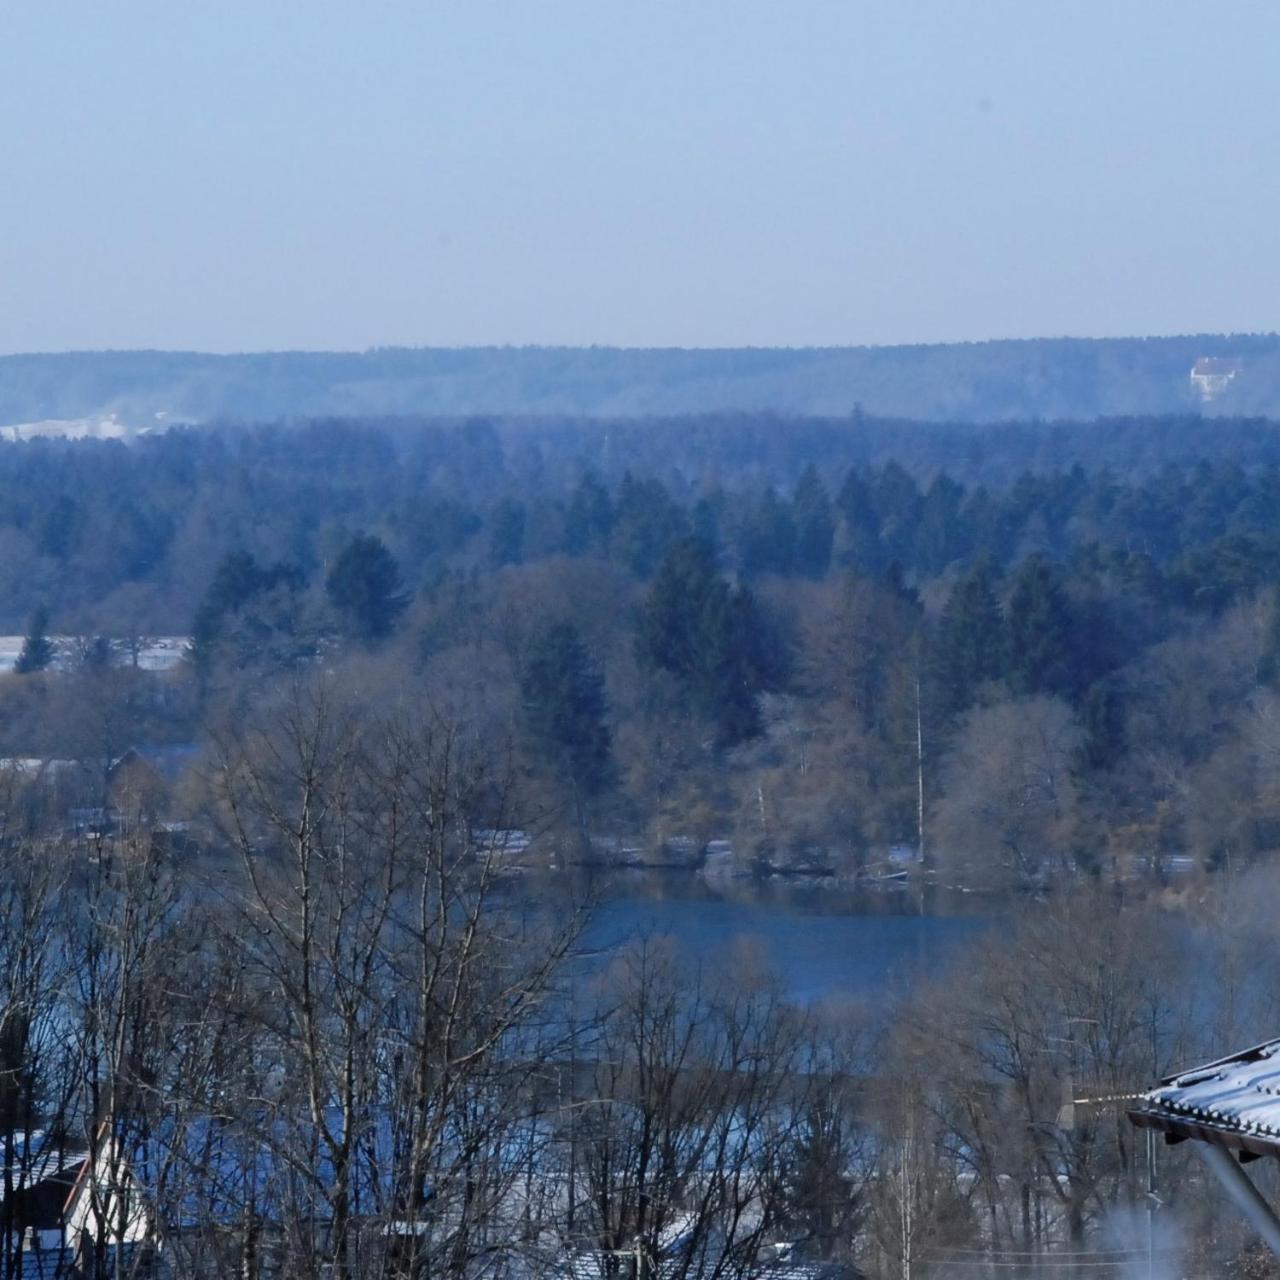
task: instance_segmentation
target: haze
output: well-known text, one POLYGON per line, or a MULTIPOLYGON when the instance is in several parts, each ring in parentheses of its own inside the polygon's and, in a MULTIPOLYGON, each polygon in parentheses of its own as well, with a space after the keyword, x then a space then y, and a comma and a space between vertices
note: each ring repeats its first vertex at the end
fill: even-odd
POLYGON ((43 3, 5 6, 0 41, 0 351, 141 347, 235 350, 500 343, 682 345, 895 343, 1031 336, 1275 330, 1280 324, 1274 51, 1280 46, 1280 8, 1260 3, 880 4, 746 0, 384 3, 43 3))

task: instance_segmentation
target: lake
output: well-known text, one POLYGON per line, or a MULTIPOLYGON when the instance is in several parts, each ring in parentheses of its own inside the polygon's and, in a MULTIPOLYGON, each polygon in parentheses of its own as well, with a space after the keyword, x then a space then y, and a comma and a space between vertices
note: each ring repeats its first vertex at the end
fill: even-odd
POLYGON ((731 881, 716 884, 689 872, 663 872, 591 874, 569 872, 531 876, 538 896, 590 897, 595 904, 582 941, 584 950, 609 952, 630 939, 648 934, 671 936, 694 964, 724 963, 733 948, 746 944, 779 972, 793 998, 803 1001, 849 998, 879 1003, 908 993, 915 983, 943 969, 1004 914, 1005 903, 978 895, 903 889, 851 890, 812 883, 731 881))

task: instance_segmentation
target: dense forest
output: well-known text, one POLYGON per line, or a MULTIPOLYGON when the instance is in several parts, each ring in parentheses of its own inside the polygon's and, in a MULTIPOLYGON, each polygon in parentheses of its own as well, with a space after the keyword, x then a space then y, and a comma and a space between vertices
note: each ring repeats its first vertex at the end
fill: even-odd
POLYGON ((1162 338, 1046 339, 884 347, 669 349, 510 347, 443 349, 382 348, 364 352, 282 352, 228 355, 157 351, 118 351, 0 356, 0 426, 54 419, 76 419, 114 414, 131 429, 150 429, 161 423, 337 415, 501 413, 612 417, 750 410, 797 414, 844 414, 860 403, 867 412, 937 421, 1086 418, 1102 415, 1187 412, 1201 407, 1188 378, 1193 364, 1203 356, 1243 360, 1243 370, 1211 404, 1214 415, 1280 414, 1280 338, 1273 334, 1204 334, 1162 338))
POLYGON ((11 759, 113 758, 132 745, 189 745, 282 679, 340 667, 379 698, 399 686, 429 690, 518 754, 536 804, 524 818, 548 851, 579 858, 696 861, 711 841, 728 841, 742 869, 849 875, 907 846, 944 874, 975 884, 1037 884, 1072 871, 1111 876, 1253 861, 1280 845, 1280 431, 1268 421, 1134 420, 976 429, 863 419, 782 421, 752 418, 578 424, 517 421, 343 422, 167 433, 132 443, 38 441, 0 449, 0 526, 10 626, 32 631, 17 675, 0 688, 0 749, 11 759), (131 669, 129 655, 154 634, 191 635, 190 657, 176 674, 131 669), (75 637, 73 670, 44 674, 48 634, 75 637), (85 717, 85 680, 111 689, 85 717))
POLYGON ((1155 1156, 1124 1118, 1126 1099, 1167 1070, 1259 1040, 1276 1018, 1272 902, 1280 847, 1280 424, 1181 417, 968 426, 851 416, 828 420, 736 415, 577 422, 559 418, 338 420, 178 429, 125 442, 40 440, 0 445, 0 533, 7 621, 24 636, 13 670, 0 676, 0 1145, 10 1181, 0 1198, 0 1277, 35 1275, 33 1182, 54 1190, 62 1214, 56 1265, 82 1276, 607 1277, 729 1280, 1040 1275, 1265 1275, 1240 1232, 1213 1212, 1184 1150, 1155 1156), (692 963, 671 938, 644 932, 587 945, 594 892, 628 866, 663 867, 729 899, 783 883, 877 895, 912 913, 947 894, 983 902, 987 922, 935 973, 900 968, 874 993, 801 998, 751 938, 692 963), (1160 1166, 1160 1218, 1144 1236, 1145 1188, 1160 1166), (157 636, 182 638, 175 665, 145 660, 157 636))

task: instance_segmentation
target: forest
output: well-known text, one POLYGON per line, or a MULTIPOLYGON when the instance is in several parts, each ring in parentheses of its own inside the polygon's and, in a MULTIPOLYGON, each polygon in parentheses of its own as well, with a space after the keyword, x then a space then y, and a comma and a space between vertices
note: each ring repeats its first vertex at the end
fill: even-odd
POLYGON ((1271 1275, 1180 1149, 1156 1153, 1125 1120, 1124 1102, 1165 1073, 1263 1039, 1276 1028, 1273 912, 1280 845, 1280 425, 1182 417, 975 426, 846 418, 355 419, 177 429, 126 442, 41 440, 0 445, 0 535, 7 619, 24 641, 0 697, 0 1277, 34 1276, 35 1183, 54 1187, 79 1275, 428 1277, 808 1278, 1271 1275), (541 892, 549 874, 641 866, 731 883, 881 886, 907 911, 942 889, 980 896, 989 922, 946 966, 858 996, 801 999, 749 937, 697 963, 655 932, 588 946, 594 891, 541 892), (139 657, 157 636, 183 637, 180 662, 157 670, 139 657), (1147 1233, 1148 1182, 1159 1168, 1160 1212, 1147 1233))
POLYGON ((63 670, 40 674, 52 655, 0 686, 0 751, 12 759, 111 760, 132 746, 188 746, 271 687, 321 666, 352 672, 369 688, 422 690, 511 745, 539 799, 530 820, 549 851, 591 861, 621 839, 637 861, 696 860, 711 840, 729 841, 743 869, 848 876, 921 838, 933 869, 974 885, 1035 885, 1060 875, 1122 876, 1192 863, 1206 870, 1265 859, 1280 839, 1280 622, 1280 435, 1271 423, 1168 419, 980 430, 872 422, 712 420, 602 424, 342 422, 171 433, 135 442, 31 442, 0 449, 1 538, 10 628, 71 637, 63 670), (191 636, 189 659, 174 673, 147 672, 128 660, 148 634, 191 636))
POLYGON ((1211 333, 1164 337, 1083 339, 1058 338, 864 347, 660 348, 519 346, 452 348, 383 347, 360 352, 286 351, 217 355, 187 351, 84 351, 0 356, 0 425, 114 416, 136 432, 174 423, 330 416, 489 414, 624 418, 750 409, 788 414, 846 414, 857 404, 878 415, 976 423, 1034 418, 1076 420, 1141 412, 1177 413, 1205 409, 1189 382, 1190 369, 1203 356, 1243 360, 1244 371, 1208 408, 1216 417, 1280 413, 1280 344, 1273 333, 1211 333))

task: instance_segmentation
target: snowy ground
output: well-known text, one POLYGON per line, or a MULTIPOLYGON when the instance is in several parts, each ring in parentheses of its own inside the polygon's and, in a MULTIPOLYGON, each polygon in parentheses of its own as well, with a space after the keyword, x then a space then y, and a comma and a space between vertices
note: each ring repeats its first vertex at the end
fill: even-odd
MULTIPOLYGON (((138 654, 138 666, 147 670, 162 671, 171 669, 181 661, 191 639, 185 636, 149 637, 138 654)), ((0 673, 7 673, 13 670, 25 639, 21 635, 0 636, 0 673)), ((65 669, 75 662, 79 639, 72 637, 54 636, 50 637, 58 650, 53 667, 65 669)), ((124 641, 116 640, 112 642, 116 651, 115 661, 121 665, 131 665, 133 658, 128 646, 124 641)))

